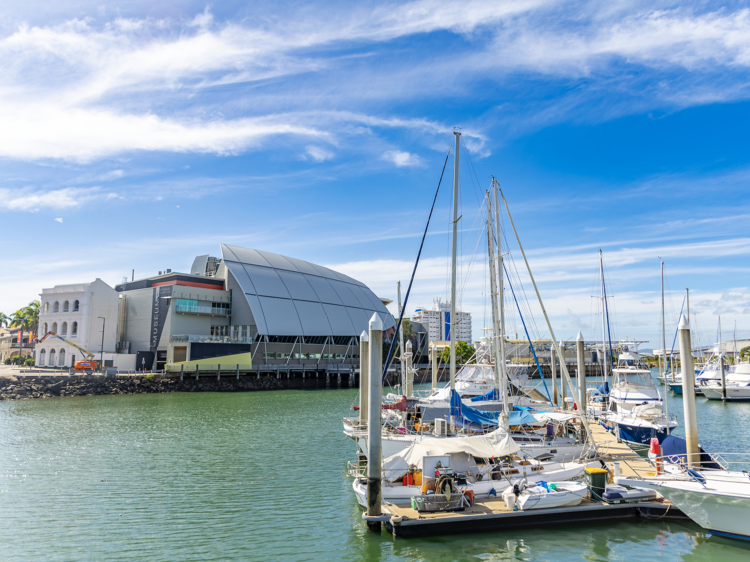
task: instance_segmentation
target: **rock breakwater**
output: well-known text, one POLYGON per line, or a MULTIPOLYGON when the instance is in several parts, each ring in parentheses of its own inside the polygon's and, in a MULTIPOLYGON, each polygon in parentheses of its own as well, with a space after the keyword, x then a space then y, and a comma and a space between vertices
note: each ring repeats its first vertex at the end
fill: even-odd
POLYGON ((0 400, 10 400, 78 396, 111 395, 180 392, 219 392, 254 391, 311 388, 325 388, 327 384, 336 387, 337 381, 334 375, 327 381, 325 376, 314 378, 288 378, 284 376, 277 378, 276 374, 271 375, 232 377, 202 377, 197 380, 193 377, 176 378, 142 377, 108 377, 95 375, 53 376, 20 376, 0 377, 0 400))

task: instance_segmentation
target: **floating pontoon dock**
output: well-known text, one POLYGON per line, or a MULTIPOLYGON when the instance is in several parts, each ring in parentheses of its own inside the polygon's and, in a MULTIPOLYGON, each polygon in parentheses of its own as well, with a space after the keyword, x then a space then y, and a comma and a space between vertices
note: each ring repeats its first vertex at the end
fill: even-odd
MULTIPOLYGON (((412 537, 458 533, 500 531, 542 525, 546 528, 581 523, 605 523, 642 517, 661 520, 690 520, 684 514, 667 501, 662 499, 639 502, 611 504, 587 499, 577 506, 515 511, 507 507, 501 497, 492 497, 484 499, 477 499, 472 507, 467 507, 464 511, 442 512, 418 512, 409 505, 397 505, 386 503, 382 506, 382 515, 378 517, 362 517, 367 521, 379 521, 385 524, 386 529, 395 536, 407 538, 412 537)), ((596 445, 599 459, 606 464, 610 472, 614 472, 614 463, 618 462, 620 475, 625 477, 654 475, 654 467, 598 424, 592 422, 590 426, 596 445)))

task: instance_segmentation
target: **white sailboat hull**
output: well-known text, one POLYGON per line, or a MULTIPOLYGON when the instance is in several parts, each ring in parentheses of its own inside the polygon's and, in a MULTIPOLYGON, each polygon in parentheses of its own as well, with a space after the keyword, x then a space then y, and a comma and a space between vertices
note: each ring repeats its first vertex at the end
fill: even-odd
MULTIPOLYGON (((582 475, 587 465, 576 463, 567 463, 557 470, 549 471, 529 472, 526 476, 527 482, 548 481, 561 481, 572 480, 582 475)), ((381 491, 383 501, 398 505, 410 503, 412 497, 421 495, 421 486, 406 486, 384 482, 381 491)), ((511 485, 507 479, 501 480, 485 480, 460 486, 461 489, 473 490, 475 499, 486 497, 491 494, 491 489, 499 496, 511 485)), ((364 509, 367 505, 366 478, 355 478, 352 486, 359 505, 364 509)), ((514 481, 524 476, 522 474, 514 477, 514 481)), ((596 461, 595 466, 601 466, 596 461)))
POLYGON ((699 525, 712 533, 750 541, 750 483, 745 476, 743 481, 717 483, 710 474, 704 473, 708 480, 705 485, 695 481, 686 481, 628 480, 624 483, 655 489, 699 525))
MULTIPOLYGON (((732 401, 750 401, 750 386, 731 386, 727 385, 726 390, 726 399, 732 401)), ((702 386, 704 396, 711 400, 722 400, 722 390, 721 386, 702 386)))

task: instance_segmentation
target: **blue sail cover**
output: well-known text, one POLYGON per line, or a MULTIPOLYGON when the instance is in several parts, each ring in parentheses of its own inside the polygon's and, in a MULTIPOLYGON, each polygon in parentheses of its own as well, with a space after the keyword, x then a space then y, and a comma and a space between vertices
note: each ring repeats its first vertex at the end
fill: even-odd
MULTIPOLYGON (((661 453, 663 457, 669 457, 675 464, 680 458, 684 463, 687 457, 686 450, 686 441, 673 435, 668 435, 661 444, 661 453)), ((702 468, 719 469, 723 468, 718 463, 714 462, 709 454, 699 447, 700 453, 700 464, 702 468)))
MULTIPOLYGON (((494 411, 481 411, 466 405, 462 401, 457 391, 451 390, 451 415, 458 418, 462 418, 467 421, 478 424, 485 425, 499 425, 499 417, 502 412, 494 411)), ((519 425, 531 423, 536 423, 537 419, 528 411, 509 411, 509 425, 519 425)))
POLYGON ((471 402, 487 401, 496 400, 500 400, 498 389, 494 389, 483 395, 471 398, 471 402))

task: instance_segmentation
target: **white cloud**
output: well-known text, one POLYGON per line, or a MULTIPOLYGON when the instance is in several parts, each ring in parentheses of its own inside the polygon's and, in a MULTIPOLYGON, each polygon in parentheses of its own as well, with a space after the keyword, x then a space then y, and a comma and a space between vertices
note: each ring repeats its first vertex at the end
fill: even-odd
POLYGON ((63 223, 63 219, 61 218, 55 218, 54 220, 59 223, 63 223))
POLYGON ((391 150, 393 151, 386 151, 383 155, 383 159, 384 159, 393 163, 398 167, 409 167, 418 166, 422 164, 421 160, 419 156, 405 151, 391 150))
POLYGON ((321 147, 312 145, 306 148, 306 152, 311 158, 317 162, 321 162, 332 159, 335 156, 334 153, 329 150, 325 149, 321 147))
POLYGON ((64 209, 77 207, 83 204, 107 198, 107 194, 103 193, 99 187, 93 188, 67 188, 48 191, 25 189, 14 189, 0 188, 0 210, 21 211, 36 211, 42 209, 64 209))

